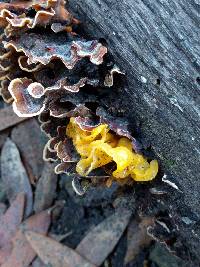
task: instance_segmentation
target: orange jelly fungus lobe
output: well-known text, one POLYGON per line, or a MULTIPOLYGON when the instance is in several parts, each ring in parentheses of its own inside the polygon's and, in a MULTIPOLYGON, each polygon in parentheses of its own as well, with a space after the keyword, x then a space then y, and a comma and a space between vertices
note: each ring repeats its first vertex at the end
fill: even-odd
POLYGON ((75 118, 71 118, 66 130, 66 135, 71 138, 75 147, 81 158, 77 164, 76 169, 77 173, 81 176, 87 176, 92 171, 97 168, 101 167, 111 162, 116 162, 116 170, 111 174, 116 180, 125 178, 130 177, 136 181, 149 181, 155 178, 158 172, 158 164, 157 160, 153 160, 149 163, 146 158, 142 155, 134 152, 131 142, 128 138, 118 136, 110 132, 109 126, 106 124, 102 124, 90 131, 82 130, 76 122, 75 118))

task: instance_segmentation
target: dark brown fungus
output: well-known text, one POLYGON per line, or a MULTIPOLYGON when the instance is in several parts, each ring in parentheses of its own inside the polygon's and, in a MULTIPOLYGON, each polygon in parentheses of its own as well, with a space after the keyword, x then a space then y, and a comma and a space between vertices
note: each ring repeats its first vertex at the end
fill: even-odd
POLYGON ((113 117, 102 108, 98 108, 96 113, 100 118, 101 123, 105 123, 108 124, 110 129, 117 134, 117 135, 126 137, 132 141, 133 148, 135 152, 140 153, 141 151, 141 145, 131 134, 128 128, 128 122, 122 118, 117 118, 117 119, 113 117))
MULTIPOLYGON (((1 35, 0 60, 0 77, 1 85, 0 92, 4 100, 8 103, 14 101, 13 106, 16 113, 20 116, 30 117, 40 114, 45 107, 46 96, 48 98, 52 91, 65 89, 68 92, 77 93, 81 88, 88 84, 96 87, 100 83, 98 68, 94 68, 93 65, 97 66, 103 62, 103 58, 108 49, 96 40, 89 41, 82 38, 75 34, 71 34, 73 25, 80 23, 67 11, 65 0, 36 0, 34 1, 13 1, 10 3, 0 3, 0 27, 4 29, 4 33, 1 35), (22 84, 27 84, 26 78, 33 81, 22 88, 22 84), (37 28, 36 32, 30 32, 32 28, 37 28), (87 64, 91 66, 88 70, 85 59, 88 59, 87 64), (86 63, 77 64, 83 61, 86 63), (63 33, 56 34, 61 31, 63 33), (50 27, 52 31, 49 31, 50 27)), ((51 114, 59 117, 64 115, 52 108, 51 114)))
POLYGON ((83 58, 88 57, 93 64, 98 65, 102 63, 104 55, 107 53, 107 48, 100 43, 96 40, 89 41, 75 37, 73 38, 67 34, 61 34, 55 37, 54 33, 43 34, 29 33, 23 33, 15 40, 3 41, 5 49, 14 48, 18 52, 22 52, 28 57, 27 64, 37 63, 41 63, 46 66, 50 61, 57 58, 61 60, 68 69, 73 69, 76 63, 83 58))
POLYGON ((43 0, 39 1, 35 1, 14 1, 11 3, 0 3, 0 27, 5 28, 5 32, 6 36, 10 36, 15 35, 22 31, 26 31, 34 28, 38 26, 42 26, 53 25, 52 30, 56 32, 63 31, 72 32, 72 25, 78 23, 78 20, 74 19, 72 15, 69 13, 65 7, 65 0, 43 0), (34 10, 35 14, 33 17, 28 14, 30 9, 34 10), (54 23, 56 23, 56 28, 54 24, 54 23))
POLYGON ((13 109, 16 114, 20 117, 32 117, 38 115, 44 110, 45 106, 45 105, 42 98, 40 98, 42 93, 41 90, 41 86, 35 83, 32 83, 32 80, 27 78, 23 78, 21 79, 17 78, 17 79, 12 80, 9 85, 8 89, 11 95, 14 100, 13 105, 13 109))
MULTIPOLYGON (((77 192, 85 193, 82 186, 82 178, 76 172, 76 165, 80 158, 71 140, 66 134, 66 127, 71 117, 75 118, 76 122, 83 131, 90 131, 103 123, 108 124, 111 130, 120 136, 124 136, 132 140, 134 150, 139 151, 137 142, 131 135, 124 120, 113 120, 108 114, 97 107, 99 97, 107 87, 113 86, 114 73, 123 73, 106 57, 107 47, 97 40, 87 40, 75 33, 74 25, 79 23, 66 8, 66 2, 62 0, 34 0, 20 1, 14 0, 9 3, 0 3, 0 26, 4 31, 0 38, 0 79, 1 83, 0 92, 4 100, 8 103, 12 103, 14 112, 21 117, 31 117, 39 115, 39 120, 41 124, 41 130, 47 134, 49 140, 44 149, 43 156, 44 160, 59 162, 54 171, 58 174, 63 173, 73 175, 73 186, 77 192)), ((105 183, 108 177, 106 170, 101 170, 99 174, 95 172, 83 179, 93 180, 94 184, 99 184, 98 178, 105 183)))
POLYGON ((39 64, 29 64, 27 63, 28 59, 28 57, 27 57, 23 55, 24 56, 19 56, 18 61, 18 62, 20 69, 26 72, 33 72, 38 71, 41 67, 42 69, 42 64, 38 63, 39 64))
MULTIPOLYGON (((9 51, 14 51, 16 59, 18 54, 17 62, 16 60, 14 66, 18 63, 17 67, 21 70, 20 77, 13 80, 6 76, 12 81, 9 86, 7 94, 5 89, 1 91, 3 96, 10 101, 13 97, 14 101, 13 106, 14 110, 18 116, 27 117, 35 116, 41 113, 45 107, 45 100, 53 91, 60 90, 65 90, 68 92, 77 93, 86 84, 94 85, 98 84, 98 71, 94 68, 91 68, 87 74, 87 67, 83 72, 84 65, 78 63, 84 57, 88 58, 92 61, 91 65, 95 64, 97 65, 101 63, 103 56, 108 50, 103 48, 104 52, 102 52, 102 45, 96 41, 79 41, 79 47, 77 51, 74 45, 74 41, 68 40, 67 35, 60 35, 60 37, 55 40, 54 35, 45 35, 24 33, 15 41, 4 41, 4 47, 9 51), (48 78, 49 71, 56 72, 55 68, 60 64, 54 60, 61 61, 61 71, 58 71, 58 75, 53 74, 53 78, 48 78), (24 83, 26 77, 30 77, 32 81, 31 83, 30 78, 28 86, 22 90, 18 85, 24 83), (91 76, 91 69, 97 72, 97 74, 91 76), (87 77, 81 77, 82 73, 87 77), (75 67, 76 71, 70 70, 75 67), (47 77, 45 82, 43 77, 47 77), (83 47, 81 51, 81 43, 83 47), (19 96, 19 89, 20 91, 20 99, 19 96)), ((63 116, 52 109, 51 111, 51 115, 56 116, 63 116)), ((11 64, 9 71, 11 71, 11 64)))
POLYGON ((126 74, 120 70, 115 64, 112 69, 107 73, 105 77, 104 84, 106 87, 111 87, 113 86, 114 78, 114 74, 116 73, 124 75, 126 74))

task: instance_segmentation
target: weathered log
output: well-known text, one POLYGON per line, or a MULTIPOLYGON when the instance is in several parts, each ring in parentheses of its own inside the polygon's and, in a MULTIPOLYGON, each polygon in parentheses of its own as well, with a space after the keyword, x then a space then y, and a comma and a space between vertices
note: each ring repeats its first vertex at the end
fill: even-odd
MULTIPOLYGON (((153 212, 158 212, 162 208, 168 216, 176 234, 176 247, 179 242, 186 247, 181 256, 194 259, 200 252, 200 242, 199 238, 200 228, 200 151, 200 131, 199 127, 200 103, 200 37, 199 33, 200 17, 200 0, 192 0, 171 1, 165 0, 123 0, 119 1, 113 0, 75 0, 70 2, 70 8, 83 23, 86 34, 105 39, 110 51, 121 70, 126 72, 126 83, 120 91, 117 99, 112 99, 112 108, 124 110, 124 116, 128 117, 131 122, 140 126, 141 131, 140 138, 147 144, 151 144, 151 147, 160 160, 163 171, 167 174, 167 178, 177 185, 180 190, 168 190, 168 197, 161 197, 162 201, 157 197, 162 204, 153 212)), ((155 202, 155 196, 149 195, 148 202, 155 202)), ((144 186, 137 192, 146 192, 148 187, 144 186)), ((156 182, 156 186, 164 186, 161 180, 156 182)), ((180 256, 182 248, 177 248, 180 256)), ((147 200, 147 192, 143 195, 147 200)), ((149 204, 145 209, 149 210, 149 204)))

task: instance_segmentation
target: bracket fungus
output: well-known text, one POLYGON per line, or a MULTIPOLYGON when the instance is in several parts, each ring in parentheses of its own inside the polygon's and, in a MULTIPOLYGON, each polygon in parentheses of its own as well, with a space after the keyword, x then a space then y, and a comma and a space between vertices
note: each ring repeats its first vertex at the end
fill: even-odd
POLYGON ((80 35, 79 23, 66 8, 66 2, 62 0, 35 0, 21 1, 16 0, 0 3, 0 28, 4 29, 0 37, 0 77, 1 85, 0 92, 5 102, 12 103, 14 112, 21 117, 31 117, 39 115, 39 120, 41 124, 41 130, 48 135, 49 140, 44 149, 43 160, 52 161, 60 161, 55 169, 55 173, 65 173, 73 176, 73 185, 79 185, 79 179, 91 179, 103 177, 106 183, 111 179, 121 182, 130 178, 136 181, 148 181, 153 179, 158 171, 158 163, 155 159, 150 162, 140 153, 140 147, 137 141, 127 129, 126 120, 113 120, 98 102, 102 94, 114 87, 114 79, 116 75, 123 74, 107 54, 109 49, 98 40, 89 40, 80 35), (96 174, 100 166, 104 173, 96 174))
POLYGON ((0 27, 3 27, 7 37, 14 35, 18 32, 22 32, 31 29, 35 28, 37 26, 44 26, 51 25, 51 29, 55 32, 62 31, 72 32, 72 25, 79 22, 69 13, 65 7, 65 0, 38 0, 34 1, 32 0, 27 1, 21 0, 23 1, 13 1, 10 3, 0 3, 0 27))
POLYGON ((41 1, 13 1, 10 3, 0 3, 0 27, 4 29, 1 36, 0 59, 0 77, 1 85, 0 92, 5 102, 9 103, 13 102, 13 106, 14 110, 19 116, 26 117, 36 116, 42 112, 46 106, 47 99, 53 91, 59 91, 64 89, 68 92, 76 93, 86 84, 96 87, 103 83, 103 79, 99 74, 99 65, 102 64, 104 56, 107 52, 107 48, 97 40, 87 40, 73 31, 73 26, 79 23, 67 10, 65 1, 61 0, 43 0, 41 1))

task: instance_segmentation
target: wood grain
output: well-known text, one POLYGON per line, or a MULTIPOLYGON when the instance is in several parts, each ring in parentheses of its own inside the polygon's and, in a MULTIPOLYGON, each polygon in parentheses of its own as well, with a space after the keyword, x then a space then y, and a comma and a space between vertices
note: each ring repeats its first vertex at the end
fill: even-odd
MULTIPOLYGON (((166 168, 176 174, 179 185, 186 188, 185 194, 186 200, 199 204, 198 198, 190 198, 191 192, 187 192, 188 186, 190 186, 192 193, 198 196, 200 189, 200 179, 195 185, 194 180, 200 170, 198 160, 200 156, 200 133, 199 124, 200 106, 199 83, 200 71, 199 18, 200 5, 198 1, 139 0, 135 1, 129 0, 116 1, 112 0, 101 0, 97 1, 83 0, 71 1, 71 7, 83 22, 87 30, 91 35, 103 38, 107 41, 110 50, 118 64, 127 74, 127 85, 121 96, 124 100, 124 108, 132 115, 132 119, 140 122, 144 137, 149 141, 166 168), (172 166, 168 166, 169 160, 173 162, 172 166)), ((200 205, 198 205, 197 210, 200 211, 200 205)))
MULTIPOLYGON (((174 182, 183 193, 180 197, 175 189, 168 198, 174 199, 167 208, 167 201, 163 202, 170 215, 176 213, 180 226, 184 214, 195 222, 200 220, 200 178, 200 125, 199 121, 200 109, 200 35, 199 27, 200 23, 200 0, 194 0, 123 0, 119 1, 113 0, 100 0, 96 1, 86 0, 75 0, 70 2, 70 7, 74 14, 83 22, 86 33, 90 36, 105 39, 110 51, 118 65, 126 74, 126 83, 119 94, 118 100, 112 105, 117 105, 125 111, 125 115, 136 125, 140 125, 142 141, 147 144, 151 144, 151 148, 160 160, 161 167, 167 178, 174 182)), ((187 225, 187 231, 183 222, 181 235, 184 236, 191 229, 191 238, 183 237, 190 242, 195 242, 191 245, 198 255, 195 233, 200 233, 200 226, 194 229, 193 225, 187 225)))

